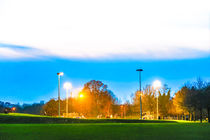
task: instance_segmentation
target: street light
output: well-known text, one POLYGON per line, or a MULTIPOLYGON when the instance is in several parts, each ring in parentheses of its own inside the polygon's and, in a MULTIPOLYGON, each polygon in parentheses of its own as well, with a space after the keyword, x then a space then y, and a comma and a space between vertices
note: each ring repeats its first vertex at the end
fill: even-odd
POLYGON ((161 82, 158 80, 157 80, 153 82, 153 86, 156 91, 157 99, 157 121, 159 119, 158 116, 158 90, 159 90, 161 86, 161 82))
POLYGON ((81 98, 85 97, 83 96, 85 95, 81 93, 79 96, 81 98))
POLYGON ((64 89, 66 90, 66 116, 68 116, 68 92, 71 88, 72 90, 72 84, 68 82, 67 81, 64 85, 64 89))
POLYGON ((60 118, 60 76, 63 76, 64 73, 63 72, 59 72, 58 74, 57 72, 58 78, 58 103, 59 101, 58 106, 58 115, 60 118))
POLYGON ((85 96, 82 94, 81 93, 80 98, 83 98, 85 96))
POLYGON ((140 72, 139 73, 139 84, 140 98, 140 119, 142 119, 142 107, 141 94, 142 96, 141 89, 141 72, 144 70, 142 69, 137 69, 136 71, 140 72))

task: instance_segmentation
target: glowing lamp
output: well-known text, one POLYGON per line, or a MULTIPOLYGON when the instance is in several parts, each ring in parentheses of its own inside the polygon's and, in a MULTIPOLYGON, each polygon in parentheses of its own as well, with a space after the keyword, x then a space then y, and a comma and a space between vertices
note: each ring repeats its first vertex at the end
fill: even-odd
POLYGON ((82 98, 85 96, 82 94, 80 94, 79 97, 82 98))
POLYGON ((15 111, 17 109, 14 107, 12 107, 12 111, 15 111))
POLYGON ((66 82, 64 85, 64 89, 69 90, 67 89, 72 89, 72 84, 70 82, 66 82))
POLYGON ((157 80, 153 82, 153 85, 154 89, 159 89, 161 86, 161 82, 158 80, 157 80))

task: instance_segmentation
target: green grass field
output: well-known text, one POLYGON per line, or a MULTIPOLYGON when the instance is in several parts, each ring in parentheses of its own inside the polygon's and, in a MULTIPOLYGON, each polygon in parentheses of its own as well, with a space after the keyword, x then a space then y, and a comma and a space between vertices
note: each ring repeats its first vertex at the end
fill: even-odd
POLYGON ((81 119, 63 118, 53 117, 36 115, 26 114, 15 113, 5 114, 0 113, 0 124, 5 124, 3 123, 10 124, 18 124, 16 123, 25 124, 23 123, 32 124, 42 124, 46 123, 51 124, 56 124, 79 123, 176 123, 175 121, 171 121, 153 120, 145 120, 127 119, 81 119))
MULTIPOLYGON (((89 124, 87 119, 85 123, 70 123, 70 121, 65 124, 50 124, 46 123, 34 124, 28 124, 24 123, 20 124, 10 123, 11 124, 1 123, 0 126, 0 140, 68 140, 66 139, 75 140, 138 140, 198 140, 206 140, 210 139, 210 124, 206 123, 200 124, 199 123, 179 122, 178 123, 170 122, 163 123, 164 121, 155 122, 149 121, 143 122, 139 121, 135 123, 129 122, 128 124, 126 121, 122 123, 122 119, 120 123, 106 121, 109 123, 98 122, 92 123, 90 120, 89 124)), ((32 116, 28 115, 19 115, 14 114, 10 115, 0 115, 2 119, 2 116, 7 117, 23 117, 27 118, 28 117, 31 119, 32 116)), ((41 116, 33 116, 36 117, 43 117, 41 116)))

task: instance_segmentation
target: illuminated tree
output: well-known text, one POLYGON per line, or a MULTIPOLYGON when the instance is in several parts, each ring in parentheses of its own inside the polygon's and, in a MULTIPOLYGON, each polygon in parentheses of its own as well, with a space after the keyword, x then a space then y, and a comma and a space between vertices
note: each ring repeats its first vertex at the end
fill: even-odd
POLYGON ((173 105, 175 108, 174 107, 175 114, 179 115, 178 116, 178 120, 180 115, 184 115, 187 111, 186 103, 185 102, 186 96, 188 92, 188 88, 186 87, 182 87, 180 91, 179 89, 179 91, 175 93, 175 95, 173 99, 173 105))
POLYGON ((160 89, 159 96, 159 108, 160 116, 165 117, 169 115, 169 111, 171 106, 171 102, 172 104, 170 93, 171 95, 171 91, 166 84, 165 84, 162 89, 161 91, 160 89))
POLYGON ((143 111, 145 112, 149 112, 149 114, 150 114, 155 111, 156 105, 155 95, 155 91, 153 89, 149 84, 147 87, 146 85, 146 89, 145 87, 143 94, 144 92, 142 99, 143 97, 142 105, 143 103, 143 111))
POLYGON ((108 90, 107 85, 103 84, 101 81, 91 80, 91 81, 86 83, 82 91, 85 95, 84 94, 85 98, 87 95, 88 101, 87 99, 86 105, 89 105, 90 107, 90 108, 89 112, 93 115, 99 115, 101 114, 106 116, 107 115, 111 115, 113 110, 113 105, 116 103, 117 99, 111 90, 108 90))
MULTIPOLYGON (((147 114, 145 113, 154 114, 156 107, 155 92, 153 88, 151 88, 153 87, 149 85, 143 90, 142 99, 142 109, 143 115, 147 114)), ((133 102, 133 113, 137 116, 139 115, 140 111, 140 92, 138 91, 136 91, 135 95, 134 93, 133 102)))

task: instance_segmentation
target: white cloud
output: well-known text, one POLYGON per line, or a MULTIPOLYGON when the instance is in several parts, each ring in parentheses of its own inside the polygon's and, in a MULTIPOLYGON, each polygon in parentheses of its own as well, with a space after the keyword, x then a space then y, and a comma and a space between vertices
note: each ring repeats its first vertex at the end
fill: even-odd
POLYGON ((0 58, 6 57, 7 58, 18 58, 27 57, 29 56, 24 53, 15 51, 9 48, 0 48, 0 58))
MULTIPOLYGON (((178 0, 174 1, 164 0, 149 0, 145 1, 133 0, 108 0, 104 1, 96 0, 75 0, 77 1, 69 0, 38 0, 34 1, 30 0, 4 0, 0 2, 0 43, 4 43, 28 46, 34 48, 47 55, 71 58, 112 58, 121 57, 138 59, 139 58, 154 59, 159 58, 164 59, 200 57, 210 53, 210 29, 209 31, 210 17, 209 0, 178 0)), ((26 57, 24 51, 20 52, 16 52, 10 48, 8 54, 12 52, 19 56, 26 57)))
POLYGON ((45 56, 46 56, 47 53, 45 53, 41 50, 33 49, 25 47, 10 45, 4 44, 0 44, 0 60, 3 59, 19 59, 28 58, 32 59, 37 58, 35 59, 41 58, 45 56))

